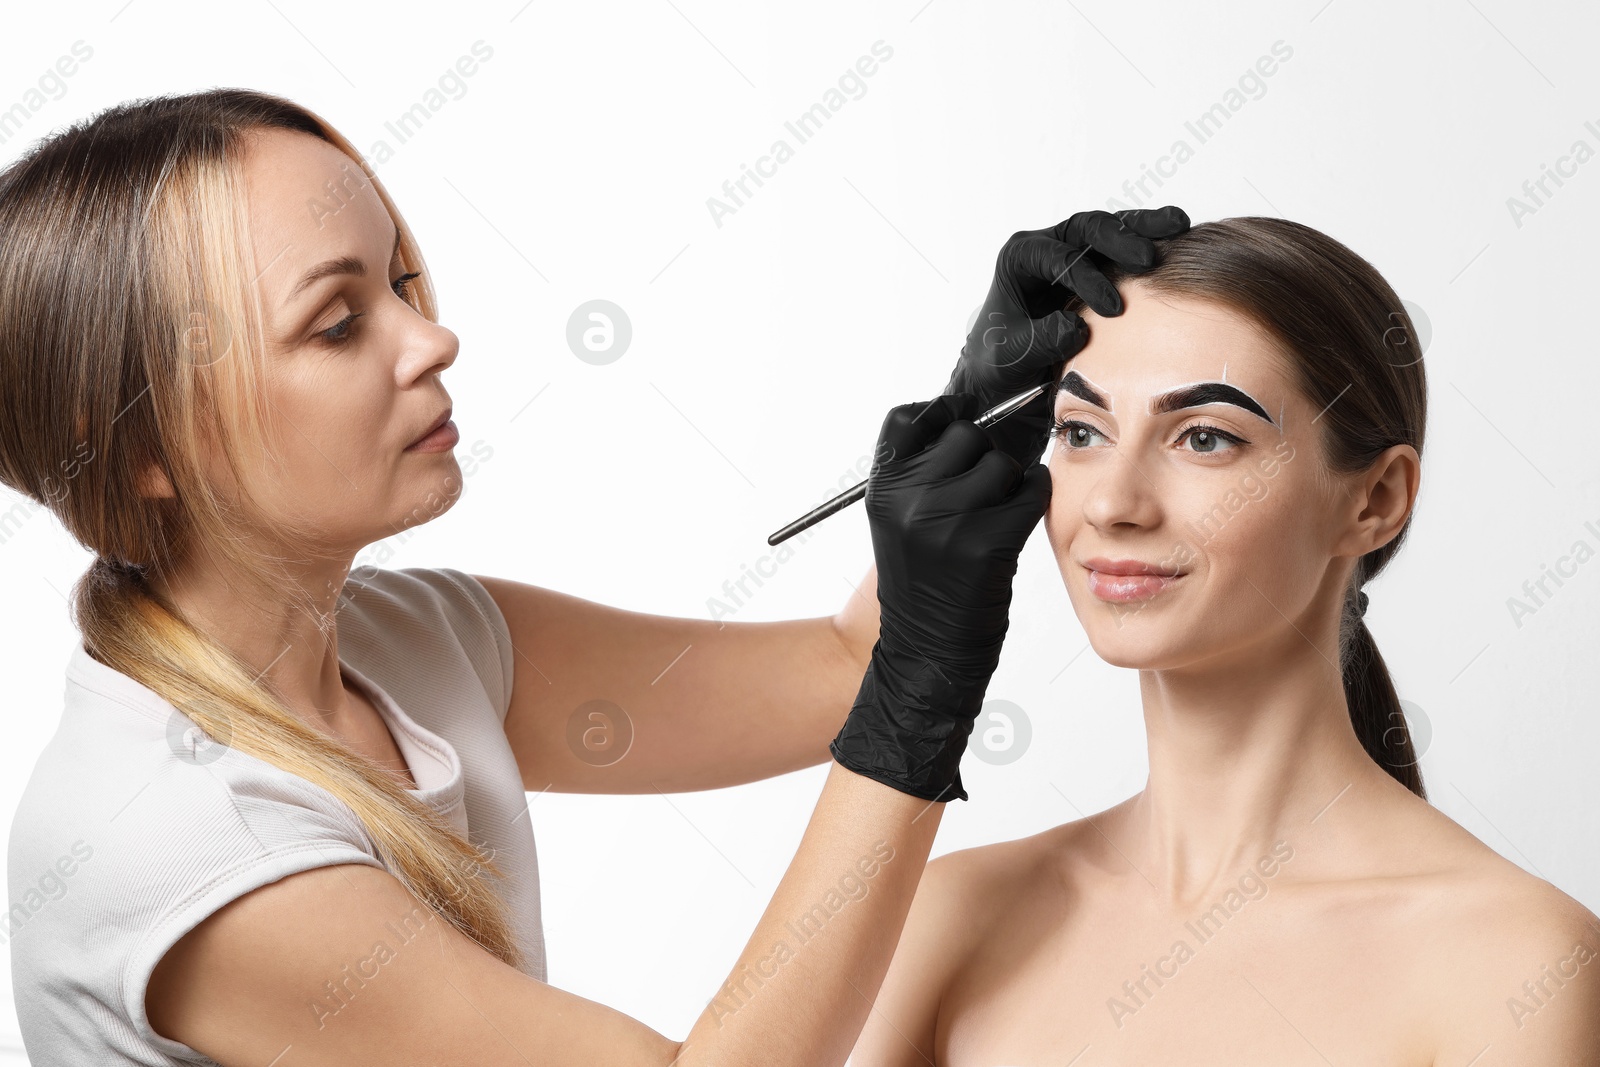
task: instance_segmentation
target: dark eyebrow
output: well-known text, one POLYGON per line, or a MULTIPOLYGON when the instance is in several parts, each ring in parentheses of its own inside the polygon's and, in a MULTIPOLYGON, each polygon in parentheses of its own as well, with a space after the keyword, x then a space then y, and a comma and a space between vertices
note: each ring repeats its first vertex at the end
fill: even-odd
MULTIPOLYGON (((284 299, 285 307, 303 291, 318 281, 330 276, 343 275, 366 276, 366 267, 363 261, 354 256, 345 256, 325 261, 310 268, 284 299)), ((400 245, 400 234, 396 225, 394 244, 390 258, 392 260, 400 245)))
POLYGON ((1229 384, 1220 382, 1204 382, 1162 394, 1152 399, 1153 413, 1162 414, 1183 408, 1216 403, 1223 403, 1238 406, 1258 416, 1271 424, 1276 425, 1263 408, 1245 392, 1229 384))
MULTIPOLYGON (((1164 393, 1152 399, 1153 413, 1163 414, 1184 408, 1216 403, 1237 405, 1276 426, 1274 421, 1256 401, 1240 389, 1223 382, 1205 382, 1164 393)), ((1074 371, 1069 370, 1058 384, 1058 390, 1072 394, 1103 410, 1110 410, 1105 398, 1074 371)))
POLYGON ((1077 396, 1092 405, 1106 411, 1110 411, 1109 405, 1104 396, 1088 384, 1077 372, 1068 370, 1058 384, 1058 392, 1065 392, 1077 396))

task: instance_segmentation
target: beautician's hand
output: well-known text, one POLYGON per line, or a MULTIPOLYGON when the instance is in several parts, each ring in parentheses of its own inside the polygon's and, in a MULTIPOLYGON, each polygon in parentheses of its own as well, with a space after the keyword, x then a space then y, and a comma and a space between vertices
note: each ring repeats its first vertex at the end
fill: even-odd
MULTIPOLYGON (((1135 274, 1154 266, 1155 248, 1150 239, 1174 236, 1190 228, 1187 214, 1173 205, 1157 209, 1131 209, 1113 213, 1097 210, 1079 212, 1053 227, 1014 233, 1000 250, 991 287, 944 392, 974 392, 983 411, 1037 384, 1054 381, 1064 364, 1088 342, 1087 326, 1078 315, 1060 310, 1072 295, 1079 295, 1095 313, 1112 317, 1124 310, 1119 293, 1104 275, 1093 256, 1102 256, 1135 274)), ((1047 392, 989 428, 999 448, 1025 466, 1038 460, 1048 435, 1053 399, 1047 392)))
POLYGON ((880 633, 855 704, 829 751, 845 767, 911 795, 930 800, 968 799, 959 776, 959 763, 1000 656, 1020 550, 1048 506, 1052 486, 1047 466, 1035 462, 1026 471, 972 421, 983 410, 976 395, 957 394, 892 408, 883 424, 865 498, 878 574, 880 633))

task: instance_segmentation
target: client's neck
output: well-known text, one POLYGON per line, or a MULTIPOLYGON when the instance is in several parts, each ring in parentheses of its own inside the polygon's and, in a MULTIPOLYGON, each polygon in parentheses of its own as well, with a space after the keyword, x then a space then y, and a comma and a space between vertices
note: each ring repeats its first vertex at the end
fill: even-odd
POLYGON ((1117 846, 1162 896, 1175 906, 1203 902, 1239 883, 1241 878, 1285 865, 1303 875, 1344 836, 1332 830, 1349 822, 1330 816, 1344 804, 1343 815, 1371 800, 1389 776, 1364 750, 1349 719, 1331 640, 1323 642, 1321 651, 1290 628, 1275 648, 1251 650, 1247 664, 1210 661, 1175 670, 1141 671, 1141 692, 1148 739, 1149 775, 1145 790, 1122 805, 1117 846), (1307 857, 1296 868, 1293 856, 1307 857))

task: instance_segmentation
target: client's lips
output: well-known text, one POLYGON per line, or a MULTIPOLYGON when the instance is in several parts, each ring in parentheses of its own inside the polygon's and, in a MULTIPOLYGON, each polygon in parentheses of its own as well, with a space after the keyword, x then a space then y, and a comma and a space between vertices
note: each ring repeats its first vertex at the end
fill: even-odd
POLYGON ((1112 575, 1125 575, 1152 574, 1171 577, 1178 576, 1183 573, 1175 567, 1164 567, 1135 560, 1114 560, 1102 557, 1096 557, 1083 561, 1082 565, 1089 569, 1112 575))
POLYGON ((1103 600, 1118 602, 1136 601, 1154 596, 1176 584, 1185 573, 1174 567, 1163 567, 1134 560, 1114 560, 1096 556, 1082 563, 1088 573, 1088 586, 1091 593, 1103 600))

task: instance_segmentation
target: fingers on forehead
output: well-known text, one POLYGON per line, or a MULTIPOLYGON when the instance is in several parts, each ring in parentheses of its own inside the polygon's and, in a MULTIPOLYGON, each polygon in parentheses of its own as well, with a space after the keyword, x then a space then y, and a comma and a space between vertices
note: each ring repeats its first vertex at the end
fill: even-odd
POLYGON ((1120 262, 1139 262, 1152 251, 1149 241, 1125 225, 1122 219, 1108 211, 1095 210, 1075 213, 1059 229, 1064 243, 1078 247, 1089 247, 1120 262))

